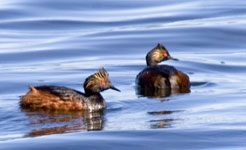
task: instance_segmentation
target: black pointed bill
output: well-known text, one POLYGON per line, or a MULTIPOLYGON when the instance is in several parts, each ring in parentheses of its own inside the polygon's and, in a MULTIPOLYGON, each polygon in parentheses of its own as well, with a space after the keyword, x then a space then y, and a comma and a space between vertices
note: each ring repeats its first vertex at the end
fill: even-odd
POLYGON ((113 86, 111 86, 110 89, 112 89, 116 91, 120 92, 120 90, 113 86))
POLYGON ((168 56, 169 61, 170 60, 173 60, 178 61, 178 59, 176 58, 171 57, 173 56, 168 56))

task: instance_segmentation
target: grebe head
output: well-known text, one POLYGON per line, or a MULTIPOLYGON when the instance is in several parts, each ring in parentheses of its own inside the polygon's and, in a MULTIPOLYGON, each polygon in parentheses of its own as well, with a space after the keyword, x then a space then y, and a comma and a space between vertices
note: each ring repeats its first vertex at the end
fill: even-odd
POLYGON ((171 57, 168 51, 167 50, 162 44, 158 43, 156 47, 147 53, 146 58, 146 62, 148 66, 152 66, 156 65, 161 62, 163 61, 172 59, 173 60, 178 60, 178 59, 171 57))
POLYGON ((95 74, 94 74, 90 76, 85 80, 84 84, 84 88, 86 93, 98 93, 105 90, 110 89, 117 90, 115 91, 120 91, 120 90, 114 87, 111 82, 109 76, 107 72, 104 68, 99 69, 95 74))

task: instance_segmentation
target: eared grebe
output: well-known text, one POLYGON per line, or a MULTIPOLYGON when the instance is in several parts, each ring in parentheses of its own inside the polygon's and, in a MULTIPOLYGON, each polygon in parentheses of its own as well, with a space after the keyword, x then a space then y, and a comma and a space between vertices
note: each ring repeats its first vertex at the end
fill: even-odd
POLYGON ((172 59, 173 60, 177 60, 169 55, 169 53, 165 47, 161 44, 158 44, 155 48, 148 52, 147 56, 146 54, 146 59, 147 67, 137 75, 136 80, 136 82, 138 86, 138 90, 139 94, 141 94, 145 96, 152 96, 156 97, 158 96, 163 97, 168 96, 173 93, 183 93, 190 92, 190 84, 189 77, 185 74, 182 72, 175 69, 174 67, 166 65, 156 65, 159 63, 163 61, 172 59))
POLYGON ((34 87, 30 86, 30 91, 25 95, 21 99, 21 106, 25 108, 43 109, 64 110, 87 110, 94 111, 104 109, 106 105, 105 101, 101 95, 100 92, 108 89, 112 89, 118 91, 120 91, 112 85, 107 72, 103 67, 97 72, 86 79, 84 83, 84 87, 85 93, 80 92, 72 89, 60 86, 40 86, 34 87))

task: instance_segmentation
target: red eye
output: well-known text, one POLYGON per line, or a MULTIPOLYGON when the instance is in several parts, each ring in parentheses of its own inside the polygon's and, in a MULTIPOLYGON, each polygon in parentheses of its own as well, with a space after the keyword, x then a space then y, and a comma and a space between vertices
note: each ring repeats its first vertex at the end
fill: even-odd
POLYGON ((164 57, 167 57, 169 55, 166 53, 164 53, 164 57))
POLYGON ((105 85, 106 83, 106 81, 104 79, 101 83, 103 84, 101 85, 105 85))

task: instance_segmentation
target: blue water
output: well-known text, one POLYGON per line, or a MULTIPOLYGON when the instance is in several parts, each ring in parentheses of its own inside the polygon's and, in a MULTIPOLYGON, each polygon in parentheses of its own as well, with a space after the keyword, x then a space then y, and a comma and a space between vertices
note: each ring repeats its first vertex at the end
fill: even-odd
POLYGON ((0 0, 0 120, 0 149, 91 149, 167 149, 201 149, 246 150, 246 82, 245 78, 246 68, 246 2, 228 0, 214 1, 210 0, 170 1, 126 1, 100 0, 84 1, 72 0, 68 1, 60 0, 38 0, 34 1, 26 0, 0 0), (83 83, 86 77, 97 71, 99 67, 104 67, 109 72, 112 83, 122 91, 120 93, 110 90, 101 93, 107 102, 107 109, 102 113, 78 112, 55 112, 23 110, 19 106, 20 97, 26 93, 29 85, 60 85, 83 91, 83 83), (189 75, 191 82, 191 93, 181 94, 175 94, 165 98, 152 98, 138 95, 135 87, 135 77, 145 66, 145 54, 159 43, 165 45, 171 55, 180 60, 163 62, 173 66, 189 75))

